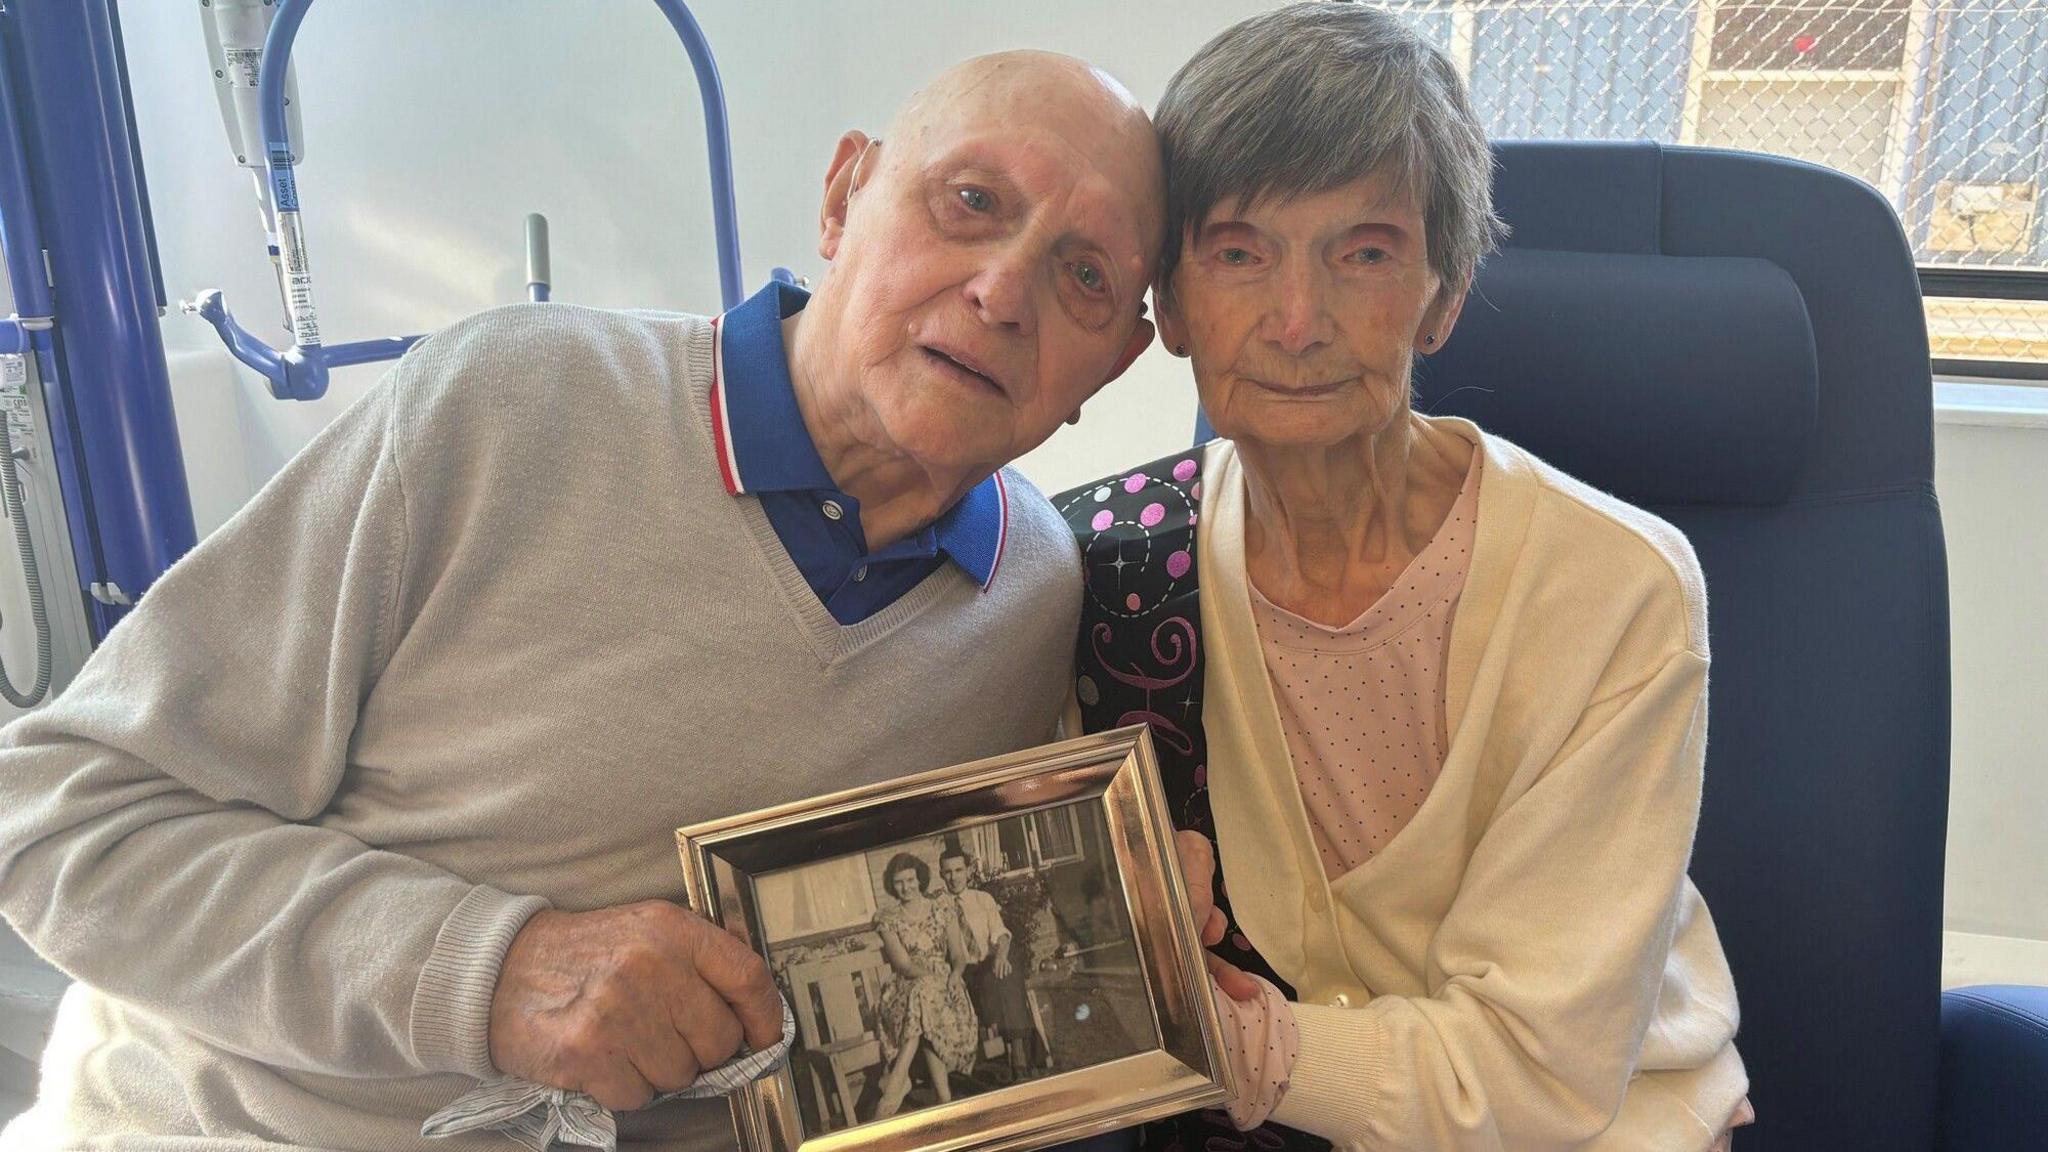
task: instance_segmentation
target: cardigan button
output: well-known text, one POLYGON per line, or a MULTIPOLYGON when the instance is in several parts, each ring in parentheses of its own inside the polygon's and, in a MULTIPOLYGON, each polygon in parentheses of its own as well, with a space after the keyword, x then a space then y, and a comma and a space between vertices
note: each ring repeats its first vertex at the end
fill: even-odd
POLYGON ((1328 1002, 1329 1006, 1340 1008, 1348 1008, 1351 1004, 1351 1000, 1347 993, 1339 992, 1330 998, 1328 1002))

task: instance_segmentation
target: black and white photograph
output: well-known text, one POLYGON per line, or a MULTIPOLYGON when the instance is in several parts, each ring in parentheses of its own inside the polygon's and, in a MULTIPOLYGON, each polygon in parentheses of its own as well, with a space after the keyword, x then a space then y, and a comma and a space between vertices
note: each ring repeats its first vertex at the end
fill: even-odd
POLYGON ((754 894, 771 968, 799 1023, 791 1064, 804 1130, 817 1136, 1067 1071, 1086 1068, 1157 1047, 1160 1041, 1099 802, 1075 801, 756 876, 754 894))

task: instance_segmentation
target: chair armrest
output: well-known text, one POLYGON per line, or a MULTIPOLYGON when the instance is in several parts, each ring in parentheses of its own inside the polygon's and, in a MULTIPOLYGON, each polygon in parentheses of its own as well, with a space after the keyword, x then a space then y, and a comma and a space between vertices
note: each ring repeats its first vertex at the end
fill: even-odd
POLYGON ((2048 1132, 2048 988, 2006 985, 1989 985, 1954 989, 1943 994, 1941 1012, 1940 1124, 1942 1152, 2024 1152, 2042 1147, 2043 1134, 2048 1132))

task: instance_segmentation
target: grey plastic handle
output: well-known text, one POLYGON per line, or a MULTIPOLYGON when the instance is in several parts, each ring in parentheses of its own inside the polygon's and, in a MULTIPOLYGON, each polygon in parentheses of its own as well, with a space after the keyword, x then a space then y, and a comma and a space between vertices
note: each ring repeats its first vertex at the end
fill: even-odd
POLYGON ((551 283, 548 224, 545 216, 539 213, 529 213, 525 219, 527 281, 530 295, 536 286, 541 292, 532 297, 537 300, 545 300, 551 283))

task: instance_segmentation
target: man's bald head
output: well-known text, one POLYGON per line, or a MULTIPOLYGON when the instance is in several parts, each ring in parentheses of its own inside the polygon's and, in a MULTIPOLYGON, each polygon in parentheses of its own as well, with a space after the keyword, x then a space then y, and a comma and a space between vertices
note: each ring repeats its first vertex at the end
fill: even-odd
POLYGON ((1163 229, 1163 164, 1158 139, 1144 106, 1113 76, 1081 59, 1054 52, 1023 49, 976 56, 946 70, 913 95, 892 120, 887 139, 905 159, 924 152, 945 137, 990 126, 1047 125, 1077 139, 1098 138, 1103 146, 1100 157, 1127 188, 1150 236, 1150 201, 1155 189, 1162 200, 1157 226, 1163 229))
POLYGON ((1138 161, 1158 161, 1159 146, 1150 119, 1137 99, 1114 77, 1085 61, 1057 53, 1035 50, 1013 50, 975 57, 946 70, 910 98, 893 121, 890 135, 910 145, 935 129, 987 124, 1017 125, 1052 119, 1063 127, 1098 134, 1138 161))
POLYGON ((892 132, 900 134, 933 108, 958 107, 973 98, 1004 97, 1021 90, 1034 97, 1050 90, 1095 94, 1105 98, 1120 111, 1128 112, 1148 132, 1151 125, 1141 105, 1117 79, 1084 60, 1058 53, 1039 50, 1010 50, 970 58, 942 72, 907 101, 892 125, 892 132))

